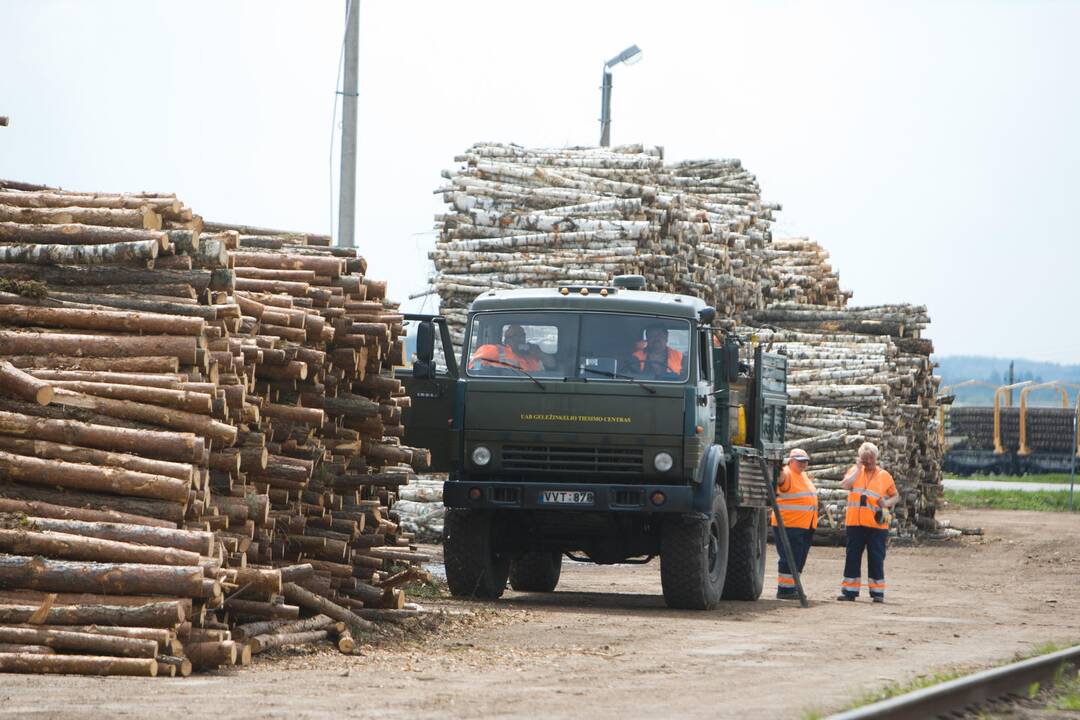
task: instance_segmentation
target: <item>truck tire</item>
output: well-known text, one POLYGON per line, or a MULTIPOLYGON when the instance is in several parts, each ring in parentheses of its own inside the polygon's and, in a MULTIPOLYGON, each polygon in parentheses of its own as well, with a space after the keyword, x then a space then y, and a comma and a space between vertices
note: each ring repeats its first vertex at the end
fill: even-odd
POLYGON ((730 553, 722 599, 749 601, 757 600, 761 596, 764 586, 768 511, 763 508, 743 508, 738 511, 738 521, 731 531, 730 553))
POLYGON ((444 523, 444 562, 449 590, 453 596, 486 599, 497 599, 503 595, 509 572, 509 559, 496 553, 493 538, 492 514, 459 509, 448 509, 444 523))
POLYGON ((722 490, 717 487, 710 518, 694 519, 672 518, 663 525, 661 541, 661 580, 665 602, 670 608, 705 610, 714 609, 720 601, 727 573, 730 531, 726 501, 722 490))
POLYGON ((517 556, 511 563, 509 577, 510 585, 515 591, 524 592, 553 592, 557 585, 561 574, 562 556, 559 552, 530 552, 517 556))

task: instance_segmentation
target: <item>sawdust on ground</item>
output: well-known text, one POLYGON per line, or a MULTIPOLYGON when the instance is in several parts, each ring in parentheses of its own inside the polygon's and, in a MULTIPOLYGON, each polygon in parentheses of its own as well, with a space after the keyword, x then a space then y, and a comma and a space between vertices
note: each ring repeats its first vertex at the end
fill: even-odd
MULTIPOLYGON (((1080 516, 1052 512, 950 511, 955 526, 983 526, 987 535, 932 545, 891 547, 887 561, 888 601, 883 605, 835 602, 843 564, 843 548, 815 547, 804 575, 812 607, 770 598, 753 603, 725 603, 713 613, 666 610, 661 599, 658 565, 601 567, 566 563, 558 592, 548 595, 513 593, 494 604, 424 599, 419 602, 459 613, 432 632, 403 632, 349 657, 324 648, 298 648, 257 660, 254 666, 180 679, 96 678, 0 675, 0 717, 170 719, 187 717, 272 718, 342 718, 511 717, 542 715, 546 718, 724 717, 798 718, 810 709, 833 710, 861 692, 937 669, 987 667, 1046 642, 1080 643, 1080 516)), ((770 581, 776 556, 769 546, 770 581)))

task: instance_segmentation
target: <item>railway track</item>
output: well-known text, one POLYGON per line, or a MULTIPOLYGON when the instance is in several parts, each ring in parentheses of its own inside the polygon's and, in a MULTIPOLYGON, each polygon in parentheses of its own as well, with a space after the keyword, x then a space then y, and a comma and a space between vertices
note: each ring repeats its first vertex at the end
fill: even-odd
POLYGON ((1039 683, 1043 687, 1052 684, 1060 668, 1064 666, 1080 667, 1080 644, 1063 650, 991 669, 830 716, 828 720, 921 720, 938 717, 955 717, 957 713, 1018 692, 1025 693, 1032 683, 1039 683))

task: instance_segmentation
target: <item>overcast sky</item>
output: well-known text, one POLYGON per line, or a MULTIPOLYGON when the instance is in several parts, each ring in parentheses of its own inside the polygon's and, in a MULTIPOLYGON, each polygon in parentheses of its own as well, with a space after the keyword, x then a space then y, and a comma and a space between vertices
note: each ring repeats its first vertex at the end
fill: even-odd
MULTIPOLYGON (((940 354, 1010 355, 1062 362, 1080 362, 1076 315, 1080 254, 1073 220, 1080 182, 1080 101, 1078 93, 1080 2, 789 3, 785 2, 400 2, 363 0, 361 10, 358 242, 373 275, 390 280, 392 296, 402 299, 426 286, 441 169, 454 167, 453 156, 481 139, 545 146, 597 142, 601 63, 633 42, 645 51, 640 64, 615 69, 612 142, 663 145, 668 159, 738 157, 759 179, 766 199, 783 203, 774 236, 807 235, 826 246, 856 304, 926 303, 934 320, 930 333, 940 354)), ((344 2, 104 1, 0 0, 0 115, 11 116, 11 127, 0 129, 0 177, 86 190, 170 190, 207 219, 328 233, 331 224, 330 147, 335 84, 344 22, 344 2)))

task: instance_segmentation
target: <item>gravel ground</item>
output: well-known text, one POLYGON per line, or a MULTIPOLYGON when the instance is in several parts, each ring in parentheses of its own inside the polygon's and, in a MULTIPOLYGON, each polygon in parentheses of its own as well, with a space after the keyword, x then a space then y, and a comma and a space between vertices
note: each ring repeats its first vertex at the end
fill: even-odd
MULTIPOLYGON (((508 592, 502 601, 487 604, 422 598, 424 606, 448 609, 456 615, 436 629, 418 629, 349 657, 321 648, 299 648, 260 658, 249 668, 182 679, 81 678, 7 675, 0 680, 0 716, 23 718, 175 718, 189 715, 237 718, 405 718, 542 716, 548 718, 707 717, 798 718, 809 710, 834 710, 860 693, 893 681, 904 682, 931 669, 979 668, 1005 661, 1041 642, 1080 642, 1080 516, 1061 513, 958 510, 949 512, 955 526, 982 526, 987 534, 943 543, 891 547, 887 562, 888 602, 873 606, 865 596, 853 605, 834 601, 843 565, 842 548, 813 547, 805 574, 811 608, 767 597, 755 603, 725 603, 714 613, 671 611, 662 606, 658 565, 600 567, 567 563, 558 592, 547 595, 508 592)), ((770 545, 769 581, 776 566, 770 545)))

